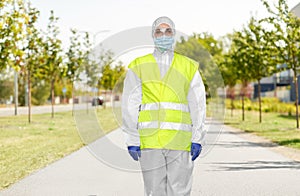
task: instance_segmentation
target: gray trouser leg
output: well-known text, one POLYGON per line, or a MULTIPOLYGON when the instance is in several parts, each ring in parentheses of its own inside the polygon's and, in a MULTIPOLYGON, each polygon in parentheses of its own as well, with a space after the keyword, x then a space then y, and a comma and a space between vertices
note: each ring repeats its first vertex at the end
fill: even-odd
POLYGON ((167 195, 170 196, 190 196, 191 193, 192 183, 193 162, 191 159, 189 152, 185 151, 176 151, 170 150, 167 154, 167 160, 170 164, 167 164, 167 195))
POLYGON ((143 174, 145 194, 147 196, 189 196, 191 191, 192 183, 192 179, 193 163, 188 151, 180 151, 160 149, 146 149, 142 150, 140 162, 143 174))
POLYGON ((144 182, 144 188, 145 196, 166 196, 167 194, 167 173, 165 165, 166 161, 164 156, 161 150, 144 149, 143 151, 142 149, 140 161, 144 182))

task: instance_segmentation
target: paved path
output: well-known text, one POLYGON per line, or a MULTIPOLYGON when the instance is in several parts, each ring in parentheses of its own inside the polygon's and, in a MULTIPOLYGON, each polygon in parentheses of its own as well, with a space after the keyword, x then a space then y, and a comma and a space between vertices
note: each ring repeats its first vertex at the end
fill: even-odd
MULTIPOLYGON (((273 150, 274 146, 267 143, 257 143, 250 141, 240 132, 236 132, 232 128, 225 126, 223 131, 217 143, 208 154, 195 162, 194 178, 193 185, 192 196, 208 195, 225 196, 238 196, 243 195, 247 196, 260 195, 266 196, 270 195, 291 196, 300 196, 300 164, 277 153, 273 150)), ((102 138, 94 143, 90 147, 85 147, 74 153, 58 161, 22 180, 0 193, 1 196, 61 196, 87 196, 91 195, 104 196, 143 196, 143 186, 142 177, 140 172, 130 172, 123 169, 116 169, 100 161, 89 152, 93 149, 94 154, 110 151, 106 148, 101 148, 103 143, 109 141, 117 144, 123 149, 118 160, 121 162, 129 162, 133 164, 127 167, 138 168, 137 162, 131 161, 124 146, 119 145, 123 139, 122 133, 118 130, 111 133, 108 137, 102 138), (98 153, 96 149, 100 149, 98 153)), ((111 159, 114 163, 113 156, 105 159, 111 159)), ((108 154, 102 156, 109 156, 108 154)))
MULTIPOLYGON (((50 113, 51 113, 51 105, 47 105, 49 106, 33 106, 31 109, 32 114, 50 113)), ((0 108, 0 116, 11 116, 15 115, 15 108, 12 104, 11 106, 7 107, 0 108)), ((71 111, 72 109, 72 104, 68 104, 64 105, 55 105, 54 107, 54 111, 56 112, 71 111)), ((17 114, 20 115, 27 115, 28 113, 28 107, 21 106, 17 108, 17 114)))
MULTIPOLYGON (((52 106, 50 105, 45 105, 41 106, 32 106, 31 108, 31 112, 32 114, 36 114, 51 113, 52 111, 52 106)), ((0 108, 0 117, 3 116, 14 116, 15 114, 15 109, 14 105, 10 105, 10 106, 0 108)), ((73 107, 73 104, 61 104, 59 105, 54 105, 54 112, 60 112, 71 111, 73 107)), ((90 104, 92 103, 85 104, 87 103, 83 103, 81 104, 75 104, 74 107, 75 110, 79 110, 83 108, 85 108, 83 109, 90 108, 88 109, 95 108, 90 104)), ((28 113, 28 107, 26 106, 19 106, 17 109, 17 115, 27 115, 28 113)), ((115 106, 119 106, 120 102, 115 101, 113 104, 115 104, 115 106)), ((106 104, 107 107, 111 107, 112 103, 108 102, 106 104)), ((99 106, 97 107, 101 107, 103 106, 99 106)))

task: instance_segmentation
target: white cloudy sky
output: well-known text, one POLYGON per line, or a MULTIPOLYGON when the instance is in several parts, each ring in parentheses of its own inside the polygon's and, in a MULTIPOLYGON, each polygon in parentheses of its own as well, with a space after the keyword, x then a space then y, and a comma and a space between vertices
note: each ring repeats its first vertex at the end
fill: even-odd
MULTIPOLYGON (((266 12, 260 0, 183 0, 185 1, 174 0, 104 0, 31 0, 34 6, 38 8, 41 12, 40 25, 45 29, 50 10, 54 10, 55 14, 60 18, 59 23, 62 38, 65 43, 67 42, 70 28, 76 28, 82 31, 89 31, 93 33, 103 30, 110 30, 110 32, 100 34, 96 37, 98 42, 110 35, 129 28, 144 26, 150 26, 157 17, 164 15, 168 16, 174 20, 177 29, 187 34, 191 34, 194 32, 202 32, 207 31, 213 33, 216 37, 229 33, 234 29, 238 29, 247 22, 251 15, 263 16, 266 12)), ((298 0, 288 0, 289 7, 292 8, 300 1, 298 0)))
MULTIPOLYGON (((103 30, 108 30, 110 31, 97 34, 95 44, 100 42, 121 31, 137 27, 146 26, 151 26, 153 21, 160 16, 169 16, 175 23, 176 29, 184 34, 191 35, 192 33, 209 32, 218 37, 239 29, 249 20, 252 15, 259 17, 264 17, 267 13, 260 0, 167 0, 77 0, 31 0, 33 6, 37 7, 41 12, 39 24, 40 28, 46 28, 50 14, 50 10, 54 10, 56 16, 60 17, 59 24, 61 32, 61 38, 66 49, 69 42, 70 29, 75 28, 81 31, 87 31, 93 34, 103 30)), ((287 0, 290 10, 298 4, 300 0, 287 0)), ((130 57, 122 57, 120 60, 128 62, 138 53, 131 54, 128 54, 130 57)), ((141 55, 146 51, 139 51, 141 55)), ((276 0, 269 0, 270 3, 276 0)))

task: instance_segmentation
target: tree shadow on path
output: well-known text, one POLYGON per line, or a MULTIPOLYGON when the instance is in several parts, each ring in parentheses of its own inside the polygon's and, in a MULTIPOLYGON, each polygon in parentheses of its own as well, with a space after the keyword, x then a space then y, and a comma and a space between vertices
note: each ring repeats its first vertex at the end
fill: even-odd
POLYGON ((247 161, 243 162, 216 162, 208 163, 214 168, 207 171, 234 171, 253 170, 261 170, 280 169, 287 169, 300 170, 300 162, 292 161, 247 161))

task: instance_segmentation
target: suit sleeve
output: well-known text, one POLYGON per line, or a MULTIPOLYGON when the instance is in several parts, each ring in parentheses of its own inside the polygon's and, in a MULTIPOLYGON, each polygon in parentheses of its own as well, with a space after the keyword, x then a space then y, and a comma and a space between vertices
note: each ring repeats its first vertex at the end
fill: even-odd
POLYGON ((201 77, 199 72, 197 70, 190 84, 190 87, 187 98, 192 122, 192 140, 191 142, 200 144, 204 142, 204 137, 206 133, 205 125, 206 111, 206 97, 205 88, 201 77))
POLYGON ((138 78, 135 72, 130 69, 129 69, 126 74, 125 81, 124 79, 124 84, 122 98, 122 123, 123 121, 122 129, 125 136, 125 138, 127 146, 140 146, 140 139, 137 127, 138 123, 138 120, 139 110, 142 100, 142 95, 141 82, 140 78, 138 78))

